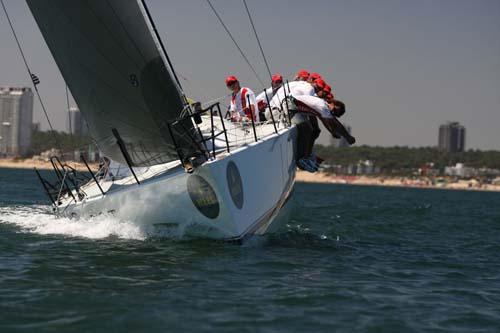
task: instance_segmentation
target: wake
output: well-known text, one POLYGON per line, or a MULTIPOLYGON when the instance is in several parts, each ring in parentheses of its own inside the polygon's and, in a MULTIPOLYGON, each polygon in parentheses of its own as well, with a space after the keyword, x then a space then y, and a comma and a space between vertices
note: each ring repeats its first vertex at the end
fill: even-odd
MULTIPOLYGON (((150 239, 194 240, 185 234, 185 231, 178 228, 166 229, 159 226, 143 225, 133 221, 123 220, 111 215, 102 215, 91 218, 72 219, 54 215, 47 206, 39 206, 12 206, 0 207, 0 225, 12 225, 16 227, 18 232, 42 235, 57 235, 69 237, 77 237, 98 240, 112 237, 125 240, 137 240, 144 241, 150 239)), ((280 232, 272 235, 256 236, 246 240, 246 246, 277 244, 303 246, 312 246, 316 245, 327 246, 336 246, 340 243, 337 235, 335 239, 321 233, 317 234, 306 228, 302 228, 300 224, 287 224, 286 228, 280 232)))
POLYGON ((0 224, 11 224, 17 226, 20 232, 40 234, 41 235, 61 235, 75 237, 82 237, 92 239, 101 239, 111 237, 116 237, 121 239, 144 240, 153 235, 155 230, 139 224, 121 220, 109 215, 103 215, 89 219, 71 219, 63 217, 58 217, 52 214, 47 210, 47 206, 18 206, 16 207, 0 207, 0 224))

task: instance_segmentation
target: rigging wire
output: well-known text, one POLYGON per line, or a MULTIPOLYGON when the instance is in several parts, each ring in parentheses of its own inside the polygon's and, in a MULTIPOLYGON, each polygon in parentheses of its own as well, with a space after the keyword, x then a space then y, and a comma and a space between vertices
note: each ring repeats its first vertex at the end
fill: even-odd
POLYGON ((59 149, 62 155, 62 150, 57 139, 56 135, 47 112, 44 104, 38 89, 37 86, 40 82, 39 78, 34 74, 32 73, 28 64, 20 43, 12 23, 9 16, 3 0, 0 0, 4 12, 8 22, 22 58, 31 80, 37 96, 45 116, 52 134, 54 140, 56 145, 59 149))
POLYGON ((157 37, 158 41, 166 59, 171 70, 175 80, 179 87, 181 91, 183 90, 172 63, 164 46, 162 39, 161 39, 155 24, 153 20, 148 7, 145 1, 146 0, 142 0, 141 2, 144 8, 150 24, 156 37, 157 37))
POLYGON ((65 84, 66 105, 67 109, 68 117, 69 130, 70 138, 70 149, 74 151, 77 150, 85 150, 77 146, 76 148, 76 145, 75 138, 73 134, 74 128, 73 128, 75 124, 72 124, 70 108, 69 90, 67 84, 65 84))
POLYGON ((147 5, 145 0, 142 0, 141 2, 153 31, 154 32, 159 44, 172 73, 180 91, 183 99, 183 104, 188 105, 189 104, 187 98, 185 94, 182 86, 175 70, 162 40, 154 22, 147 5))
POLYGON ((253 72, 260 84, 264 87, 266 86, 263 82, 250 62, 234 38, 229 30, 216 10, 212 4, 210 0, 206 0, 208 4, 209 5, 221 24, 231 39, 232 41, 239 51, 241 55, 244 59, 253 72))
POLYGON ((246 0, 243 0, 244 5, 253 30, 261 53, 268 72, 271 82, 272 80, 272 74, 266 57, 263 50, 261 43, 254 24, 253 20, 246 2, 246 0))

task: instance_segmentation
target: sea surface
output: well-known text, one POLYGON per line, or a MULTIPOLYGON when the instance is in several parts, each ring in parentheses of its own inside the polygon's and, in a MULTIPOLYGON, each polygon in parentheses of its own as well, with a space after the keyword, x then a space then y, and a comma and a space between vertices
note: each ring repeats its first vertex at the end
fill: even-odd
POLYGON ((32 170, 0 169, 0 332, 340 332, 500 332, 500 193, 476 192, 297 183, 294 196, 297 207, 293 216, 278 234, 252 239, 242 245, 226 244, 203 240, 174 239, 110 217, 89 221, 58 219, 50 215, 45 196, 32 170))

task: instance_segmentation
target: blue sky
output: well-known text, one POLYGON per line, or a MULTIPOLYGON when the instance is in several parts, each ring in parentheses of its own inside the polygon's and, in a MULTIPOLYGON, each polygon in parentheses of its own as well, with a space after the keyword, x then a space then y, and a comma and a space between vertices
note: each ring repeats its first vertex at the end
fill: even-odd
MULTIPOLYGON (((467 129, 467 148, 500 149, 500 0, 465 1, 461 0, 380 1, 309 1, 247 0, 272 70, 288 77, 301 68, 319 72, 331 83, 338 98, 346 102, 348 109, 344 121, 350 124, 360 144, 391 146, 395 145, 436 146, 438 126, 447 120, 460 121, 467 129)), ((185 78, 180 80, 188 94, 203 102, 227 94, 223 79, 229 74, 236 74, 244 84, 257 91, 262 89, 204 0, 173 1, 147 0, 149 7, 177 71, 185 78)), ((42 79, 40 90, 48 107, 53 122, 57 128, 64 129, 66 124, 64 82, 25 3, 17 0, 4 0, 14 23, 33 71, 42 79)), ((241 1, 213 0, 215 6, 263 79, 267 78, 266 70, 241 1)), ((26 86, 30 83, 3 14, 0 18, 0 85, 18 84, 26 86)), ((46 128, 38 103, 35 107, 35 119, 46 128)))

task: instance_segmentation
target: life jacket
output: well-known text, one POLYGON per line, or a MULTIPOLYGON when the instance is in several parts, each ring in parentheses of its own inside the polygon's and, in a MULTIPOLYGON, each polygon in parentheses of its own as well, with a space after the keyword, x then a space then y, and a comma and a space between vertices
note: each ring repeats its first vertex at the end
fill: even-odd
MULTIPOLYGON (((243 113, 247 116, 248 119, 251 119, 252 116, 250 107, 247 104, 247 95, 248 89, 244 87, 238 92, 232 94, 232 100, 231 98, 232 103, 235 107, 235 109, 237 105, 236 102, 236 98, 239 93, 240 95, 240 101, 243 113)), ((239 112, 241 110, 235 110, 239 112)))
POLYGON ((259 112, 264 112, 267 106, 267 102, 263 101, 264 100, 259 100, 258 103, 258 108, 259 112))

